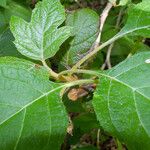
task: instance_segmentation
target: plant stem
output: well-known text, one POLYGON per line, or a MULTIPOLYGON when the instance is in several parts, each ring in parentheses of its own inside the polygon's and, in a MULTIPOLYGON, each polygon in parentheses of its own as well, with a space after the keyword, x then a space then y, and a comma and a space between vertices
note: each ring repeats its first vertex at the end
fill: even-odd
POLYGON ((97 82, 96 81, 91 79, 81 79, 83 80, 78 80, 71 82, 66 83, 63 89, 61 90, 60 94, 61 98, 64 94, 67 88, 78 85, 88 84, 93 83, 97 82))
POLYGON ((58 74, 51 69, 47 64, 45 60, 42 60, 42 63, 44 67, 48 70, 50 74, 54 79, 58 79, 58 74))
POLYGON ((97 81, 90 79, 81 79, 83 80, 78 80, 71 82, 69 82, 65 84, 65 88, 72 87, 72 86, 86 84, 95 83, 97 81))
MULTIPOLYGON (((111 67, 111 63, 110 59, 112 48, 113 50, 114 44, 116 42, 114 42, 109 45, 106 57, 105 63, 102 65, 101 70, 105 70, 104 69, 106 66, 107 64, 109 70, 111 67)), ((118 28, 121 20, 123 10, 122 8, 119 12, 116 23, 115 28, 116 30, 118 28)))
POLYGON ((103 28, 104 25, 108 15, 113 5, 112 3, 108 2, 101 15, 100 14, 99 25, 99 32, 97 38, 90 49, 90 50, 85 53, 85 55, 91 52, 95 49, 100 45, 101 37, 102 32, 103 28))
POLYGON ((82 64, 87 60, 94 55, 103 48, 115 41, 115 40, 119 38, 119 36, 117 36, 107 41, 101 45, 96 48, 85 56, 73 66, 71 70, 75 70, 81 66, 81 64, 82 64))
POLYGON ((103 28, 104 25, 108 15, 113 5, 111 4, 113 3, 108 2, 102 13, 100 17, 100 24, 99 33, 97 38, 95 42, 95 45, 96 47, 99 46, 100 40, 101 40, 101 36, 103 28))
POLYGON ((73 73, 83 73, 87 74, 96 75, 96 72, 91 70, 88 70, 79 69, 75 70, 67 70, 63 71, 58 74, 58 78, 65 74, 67 74, 70 73, 68 74, 73 73))
POLYGON ((122 145, 118 139, 116 139, 117 145, 117 150, 123 150, 122 145))
POLYGON ((97 143, 96 144, 98 149, 100 149, 100 129, 98 129, 97 134, 97 143))
POLYGON ((71 70, 75 70, 81 66, 81 64, 82 64, 86 61, 91 57, 94 55, 103 48, 107 46, 115 41, 120 38, 124 36, 125 36, 125 35, 138 30, 144 29, 150 27, 150 25, 146 25, 148 26, 138 27, 134 29, 128 30, 129 31, 122 30, 117 34, 113 37, 98 47, 93 50, 93 51, 89 53, 85 56, 78 62, 73 66, 71 70))

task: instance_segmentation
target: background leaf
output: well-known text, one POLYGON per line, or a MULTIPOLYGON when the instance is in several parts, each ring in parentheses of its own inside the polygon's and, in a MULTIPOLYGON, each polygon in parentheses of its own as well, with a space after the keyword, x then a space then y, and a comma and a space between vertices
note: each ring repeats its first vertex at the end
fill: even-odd
POLYGON ((62 27, 58 29, 58 25, 59 26, 64 22, 65 18, 65 12, 63 7, 58 0, 50 0, 52 1, 47 0, 43 0, 43 2, 39 2, 33 12, 30 23, 25 22, 23 19, 17 17, 13 17, 11 20, 11 31, 12 31, 15 38, 15 44, 20 53, 32 59, 39 60, 44 60, 55 55, 55 54, 59 49, 60 45, 71 35, 71 28, 69 27, 62 27))
POLYGON ((101 74, 100 82, 95 93, 93 103, 97 117, 100 122, 100 124, 106 131, 119 138, 123 143, 127 144, 127 147, 132 150, 138 150, 149 149, 150 145, 150 119, 149 121, 150 112, 150 65, 147 61, 147 59, 150 59, 150 52, 143 52, 137 54, 131 58, 127 59, 109 71, 105 74, 101 74))
POLYGON ((128 34, 132 35, 133 36, 138 36, 136 35, 141 36, 147 38, 149 38, 150 36, 150 21, 149 17, 150 15, 150 11, 149 7, 150 5, 150 1, 148 2, 149 1, 144 1, 136 5, 132 8, 130 9, 129 14, 127 21, 125 25, 118 34, 117 33, 114 37, 107 41, 107 43, 111 43, 120 38, 128 34))
POLYGON ((129 16, 127 22, 121 32, 121 33, 128 32, 131 30, 135 30, 136 35, 138 35, 146 37, 150 37, 150 21, 149 17, 150 15, 150 11, 149 7, 150 5, 150 1, 148 2, 144 1, 146 2, 142 2, 134 6, 129 12, 129 16))
POLYGON ((66 25, 73 27, 74 31, 74 38, 70 40, 70 45, 68 49, 65 57, 63 57, 63 63, 66 66, 70 65, 70 66, 74 64, 83 57, 84 54, 90 49, 92 45, 95 41, 97 37, 98 28, 99 24, 99 17, 97 13, 90 9, 84 8, 86 9, 77 10, 67 16, 66 25))
POLYGON ((51 149, 59 150, 65 134, 66 130, 67 122, 68 122, 66 112, 63 105, 59 95, 59 91, 61 87, 61 85, 50 82, 48 78, 48 74, 43 67, 37 65, 27 61, 21 59, 9 58, 1 58, 0 61, 0 115, 1 113, 0 122, 0 150, 8 150, 12 149, 19 150, 24 150, 28 149, 37 150, 42 150, 51 149))
POLYGON ((19 16, 23 18, 28 21, 30 20, 31 10, 27 8, 18 4, 17 3, 12 1, 8 1, 7 6, 7 8, 1 8, 0 11, 0 56, 8 56, 23 57, 17 50, 13 42, 14 40, 14 38, 12 34, 9 29, 9 25, 10 17, 13 15, 19 16))
POLYGON ((6 1, 8 0, 0 0, 0 6, 5 7, 6 7, 6 1))
POLYGON ((1 33, 0 40, 0 56, 12 56, 19 57, 23 57, 17 50, 14 44, 13 43, 14 38, 11 32, 9 31, 11 30, 6 30, 2 35, 1 33))
POLYGON ((30 9, 23 6, 13 1, 9 1, 7 5, 7 8, 3 9, 5 8, 0 8, 0 34, 4 32, 5 30, 9 28, 9 22, 12 15, 18 16, 26 20, 27 21, 31 20, 30 19, 31 14, 31 10, 30 9))

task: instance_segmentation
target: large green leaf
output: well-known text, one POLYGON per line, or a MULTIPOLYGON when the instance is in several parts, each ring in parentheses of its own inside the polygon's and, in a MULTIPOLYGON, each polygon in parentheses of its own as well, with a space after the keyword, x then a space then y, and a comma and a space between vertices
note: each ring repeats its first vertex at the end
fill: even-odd
POLYGON ((99 17, 97 13, 92 10, 85 8, 87 9, 83 9, 75 11, 67 16, 66 25, 71 26, 73 27, 74 31, 74 37, 70 42, 70 46, 65 57, 63 58, 63 62, 66 66, 75 64, 76 62, 80 60, 83 56, 91 47, 94 42, 95 42, 97 35, 99 23, 99 17))
POLYGON ((59 150, 60 146, 63 141, 64 135, 66 131, 67 121, 67 115, 59 95, 59 90, 63 85, 56 84, 49 81, 47 72, 44 68, 27 61, 21 59, 11 58, 0 58, 0 120, 0 149, 3 150, 48 150, 50 149, 59 150))
POLYGON ((66 27, 57 28, 64 22, 65 18, 65 11, 63 7, 60 3, 59 0, 43 0, 43 2, 39 2, 33 12, 30 23, 25 22, 23 19, 16 17, 12 17, 11 22, 11 31, 12 31, 15 38, 15 44, 20 53, 30 58, 37 60, 44 60, 55 55, 55 54, 59 49, 60 45, 71 35, 71 28, 66 26, 66 27))
POLYGON ((123 142, 127 145, 130 150, 148 150, 150 147, 150 118, 149 120, 150 114, 150 64, 148 60, 150 59, 150 52, 141 52, 130 58, 124 61, 104 74, 99 72, 100 82, 95 93, 93 103, 97 117, 100 122, 100 124, 106 131, 119 138, 123 142))

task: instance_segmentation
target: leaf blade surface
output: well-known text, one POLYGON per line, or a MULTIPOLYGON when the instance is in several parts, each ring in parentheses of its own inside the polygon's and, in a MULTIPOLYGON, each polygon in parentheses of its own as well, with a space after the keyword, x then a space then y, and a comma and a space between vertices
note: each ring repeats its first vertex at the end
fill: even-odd
POLYGON ((15 38, 15 44, 20 53, 32 59, 39 60, 44 60, 53 56, 54 56, 59 49, 60 45, 70 36, 71 36, 71 28, 66 26, 67 27, 63 27, 57 28, 64 22, 65 18, 65 12, 63 7, 58 0, 54 0, 48 1, 50 0, 44 0, 43 2, 39 2, 36 6, 36 7, 33 11, 30 24, 26 22, 22 19, 17 17, 12 17, 11 22, 11 30, 15 38))
POLYGON ((1 115, 0 120, 0 134, 1 132, 0 141, 0 148, 5 150, 16 149, 34 149, 45 150, 51 148, 55 149, 59 149, 66 131, 67 123, 68 121, 65 109, 60 99, 59 92, 63 85, 58 85, 52 82, 49 82, 48 77, 47 71, 41 67, 27 61, 21 59, 11 58, 1 58, 0 63, 0 90, 0 111, 1 115))
POLYGON ((127 144, 128 148, 133 150, 136 149, 147 149, 150 145, 150 120, 149 122, 150 109, 149 111, 150 105, 150 64, 146 63, 146 60, 150 58, 150 52, 143 52, 136 55, 124 61, 109 71, 105 74, 101 74, 100 83, 95 94, 93 104, 95 108, 96 113, 102 127, 108 132, 117 137, 126 144, 127 144))

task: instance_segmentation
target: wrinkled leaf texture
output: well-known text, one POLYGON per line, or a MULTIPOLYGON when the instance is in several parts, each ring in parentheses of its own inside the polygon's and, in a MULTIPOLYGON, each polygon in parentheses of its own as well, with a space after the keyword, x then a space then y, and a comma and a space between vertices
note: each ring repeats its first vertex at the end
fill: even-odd
POLYGON ((97 37, 98 30, 99 24, 99 17, 97 13, 90 9, 86 8, 78 10, 77 10, 68 15, 66 21, 66 25, 69 26, 73 27, 73 31, 74 35, 73 39, 71 40, 69 44, 70 46, 68 49, 66 54, 62 61, 65 66, 71 66, 78 62, 92 46, 92 45, 95 41, 97 37))
POLYGON ((68 120, 65 109, 60 98, 59 92, 62 86, 49 81, 47 72, 44 68, 22 59, 10 58, 1 58, 0 61, 0 123, 0 149, 3 150, 48 150, 50 149, 59 150, 65 134, 68 120))
POLYGON ((150 52, 142 52, 124 61, 115 67, 103 74, 99 72, 100 80, 96 91, 94 95, 94 99, 93 103, 97 117, 100 122, 100 125, 108 132, 117 137, 126 144, 129 150, 148 150, 150 147, 150 63, 148 63, 148 59, 150 59, 150 52))
POLYGON ((32 59, 39 60, 44 60, 53 56, 54 56, 59 49, 60 45, 71 35, 71 28, 66 26, 58 28, 64 21, 65 19, 65 11, 59 0, 42 0, 44 1, 38 3, 33 11, 31 18, 31 22, 29 23, 25 22, 23 19, 16 17, 12 17, 10 24, 11 30, 15 38, 15 44, 20 53, 32 59))

